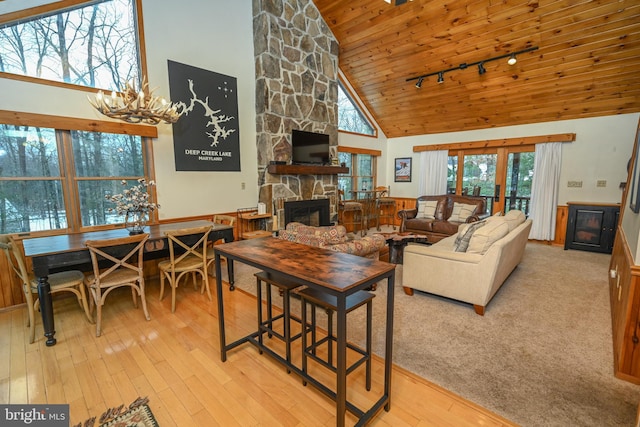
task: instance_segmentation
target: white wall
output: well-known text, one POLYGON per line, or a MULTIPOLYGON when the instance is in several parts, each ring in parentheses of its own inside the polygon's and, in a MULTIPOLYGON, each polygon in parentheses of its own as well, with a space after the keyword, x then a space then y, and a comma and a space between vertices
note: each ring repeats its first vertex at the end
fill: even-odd
POLYGON ((419 175, 419 153, 413 153, 413 146, 508 138, 565 133, 576 133, 575 142, 563 144, 562 157, 561 185, 559 195, 559 204, 563 205, 570 201, 581 202, 597 202, 620 203, 623 194, 618 185, 627 180, 626 166, 632 152, 636 129, 640 113, 584 119, 561 121, 460 132, 397 138, 389 138, 387 146, 387 176, 393 178, 393 159, 397 157, 413 157, 412 183, 395 183, 393 195, 397 197, 417 197, 417 179, 419 175), (567 188, 567 181, 582 181, 582 188, 567 188), (607 186, 603 188, 596 187, 596 180, 607 180, 607 186))
MULTIPOLYGON (((171 125, 158 125, 159 137, 153 141, 158 198, 162 207, 159 211, 160 219, 231 212, 241 207, 257 206, 257 160, 255 123, 253 37, 251 1, 238 1, 212 0, 205 2, 197 0, 183 0, 178 3, 168 0, 143 0, 143 12, 149 81, 156 95, 169 97, 167 59, 228 75, 237 78, 240 130, 241 172, 175 172, 174 147, 171 125), (246 183, 246 190, 241 189, 242 183, 246 183)), ((0 79, 0 109, 91 119, 108 120, 93 110, 87 100, 87 92, 59 88, 7 79, 0 79)), ((0 3, 0 14, 15 10, 20 0, 6 0, 0 3)))

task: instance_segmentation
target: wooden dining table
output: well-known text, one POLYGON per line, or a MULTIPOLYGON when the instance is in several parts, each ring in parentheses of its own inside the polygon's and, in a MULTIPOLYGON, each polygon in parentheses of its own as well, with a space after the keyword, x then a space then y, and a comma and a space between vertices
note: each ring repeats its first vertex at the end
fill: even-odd
POLYGON ((267 237, 215 245, 216 286, 217 296, 221 359, 225 363, 229 351, 245 343, 251 343, 300 376, 336 402, 336 426, 344 426, 347 409, 359 419, 356 425, 365 425, 383 408, 388 411, 390 407, 393 336, 394 291, 395 265, 376 260, 287 241, 272 237, 267 237), (277 355, 257 339, 258 329, 227 344, 224 313, 223 283, 221 277, 221 259, 224 255, 229 263, 240 262, 300 284, 336 296, 336 349, 336 390, 332 391, 289 361, 277 355), (386 295, 385 345, 384 358, 384 383, 382 395, 366 409, 361 409, 347 399, 347 321, 346 302, 348 297, 385 279, 387 283, 386 295))
MULTIPOLYGON (((25 256, 32 259, 33 270, 38 280, 38 293, 45 337, 47 346, 52 346, 56 344, 53 308, 48 275, 59 271, 72 270, 91 271, 92 265, 89 251, 85 245, 86 240, 99 240, 123 237, 129 234, 127 230, 123 228, 107 230, 49 236, 43 237, 26 238, 22 240, 25 256)), ((168 246, 166 232, 171 230, 209 226, 213 227, 208 239, 212 241, 223 239, 228 243, 234 240, 233 226, 218 224, 204 220, 196 220, 148 225, 145 230, 149 235, 144 252, 145 259, 154 259, 168 256, 168 246)), ((228 268, 229 280, 233 285, 233 265, 229 263, 228 268)))

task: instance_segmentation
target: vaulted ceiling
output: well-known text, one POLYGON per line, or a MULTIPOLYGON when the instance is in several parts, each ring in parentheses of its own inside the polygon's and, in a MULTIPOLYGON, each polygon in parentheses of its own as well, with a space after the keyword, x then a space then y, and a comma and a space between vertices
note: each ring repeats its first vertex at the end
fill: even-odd
POLYGON ((313 0, 340 44, 339 66, 387 137, 399 137, 636 112, 640 111, 640 0, 415 0, 396 6, 381 0, 313 0), (486 73, 480 75, 476 66, 444 73, 444 82, 438 85, 436 76, 425 78, 420 89, 408 79, 537 46, 538 50, 518 55, 516 65, 509 66, 504 59, 485 63, 486 73))

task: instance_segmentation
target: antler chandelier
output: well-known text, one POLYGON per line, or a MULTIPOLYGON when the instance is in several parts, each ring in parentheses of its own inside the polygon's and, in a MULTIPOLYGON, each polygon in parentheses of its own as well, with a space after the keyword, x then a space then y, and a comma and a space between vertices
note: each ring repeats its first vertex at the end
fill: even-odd
POLYGON ((168 123, 175 123, 179 118, 183 111, 179 112, 176 105, 162 98, 153 95, 153 91, 149 89, 148 83, 143 79, 142 85, 139 91, 129 82, 126 83, 121 94, 113 91, 110 96, 106 96, 102 91, 98 92, 93 100, 89 98, 90 104, 101 113, 109 117, 127 122, 136 124, 141 123, 156 125, 161 122, 168 123))

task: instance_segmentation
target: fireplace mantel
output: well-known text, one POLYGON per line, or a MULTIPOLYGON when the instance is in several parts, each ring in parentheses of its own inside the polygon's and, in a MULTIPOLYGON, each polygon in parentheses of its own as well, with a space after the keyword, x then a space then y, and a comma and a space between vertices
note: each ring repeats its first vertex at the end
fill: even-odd
POLYGON ((307 165, 275 164, 270 164, 267 169, 269 173, 277 175, 334 175, 342 173, 349 173, 349 167, 331 166, 323 166, 319 165, 317 166, 307 165))

